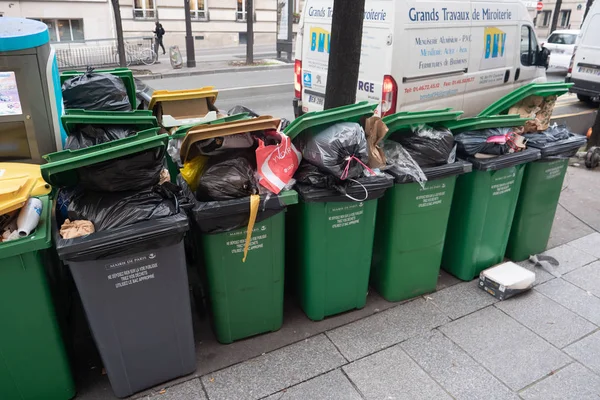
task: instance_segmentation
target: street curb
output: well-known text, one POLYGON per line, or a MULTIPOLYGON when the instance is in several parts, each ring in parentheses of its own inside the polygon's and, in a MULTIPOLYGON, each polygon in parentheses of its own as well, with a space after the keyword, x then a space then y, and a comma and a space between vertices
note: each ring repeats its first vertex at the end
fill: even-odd
POLYGON ((145 80, 150 80, 181 77, 187 77, 201 75, 236 72, 249 71, 247 72, 256 71, 276 70, 289 68, 293 70, 294 64, 282 64, 280 65, 259 66, 245 67, 234 67, 211 70, 191 71, 171 72, 159 74, 151 74, 147 75, 135 73, 136 69, 132 69, 135 77, 145 80))

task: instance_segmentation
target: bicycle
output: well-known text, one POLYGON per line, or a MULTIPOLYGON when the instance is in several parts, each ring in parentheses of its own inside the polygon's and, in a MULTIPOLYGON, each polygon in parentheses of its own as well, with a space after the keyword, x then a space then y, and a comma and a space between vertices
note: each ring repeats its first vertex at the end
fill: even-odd
MULTIPOLYGON (((158 57, 155 51, 151 48, 141 48, 143 45, 143 43, 137 43, 137 49, 131 49, 131 47, 126 44, 125 49, 126 57, 126 65, 129 66, 135 61, 137 64, 141 63, 145 65, 152 65, 156 63, 158 57)), ((116 55, 118 61, 118 49, 116 55)))

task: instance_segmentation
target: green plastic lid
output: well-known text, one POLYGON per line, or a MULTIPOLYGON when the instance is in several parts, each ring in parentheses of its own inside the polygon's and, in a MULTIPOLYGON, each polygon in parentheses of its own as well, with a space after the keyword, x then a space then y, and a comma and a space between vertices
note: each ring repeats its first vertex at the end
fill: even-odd
POLYGON ((213 121, 200 123, 196 124, 191 124, 185 125, 178 127, 175 131, 171 136, 172 139, 178 139, 184 137, 191 128, 203 125, 213 125, 241 120, 249 119, 249 113, 241 113, 233 115, 224 117, 213 121))
POLYGON ((82 124, 101 125, 116 125, 133 126, 136 130, 140 131, 154 128, 159 126, 155 116, 153 116, 151 111, 142 110, 127 112, 115 112, 99 111, 77 110, 68 110, 67 114, 61 117, 62 123, 68 135, 76 125, 82 124))
POLYGON ((495 116, 485 116, 461 119, 456 121, 441 122, 441 124, 452 131, 453 134, 463 133, 462 132, 479 130, 491 128, 514 127, 522 126, 532 118, 522 118, 518 115, 497 115, 495 116))
POLYGON ((322 128, 335 123, 346 122, 359 122, 363 116, 371 116, 377 107, 377 103, 370 103, 364 100, 363 102, 322 111, 316 111, 307 113, 294 120, 283 132, 286 135, 293 139, 300 134, 317 127, 322 128))
POLYGON ((41 170, 44 180, 53 186, 60 187, 66 187, 75 185, 78 181, 77 169, 80 168, 157 148, 165 148, 169 137, 167 134, 158 135, 160 128, 152 128, 138 133, 132 136, 78 150, 66 150, 54 153, 48 154, 43 157, 48 163, 41 166, 41 170))
POLYGON ((414 112, 400 112, 383 118, 383 121, 387 126, 389 130, 386 138, 393 133, 404 129, 408 129, 412 126, 429 124, 427 125, 437 125, 449 121, 455 121, 464 113, 461 111, 454 111, 450 108, 445 109, 414 112))
POLYGON ((478 116, 486 116, 502 114, 506 114, 510 108, 522 100, 530 96, 541 96, 545 97, 553 95, 559 96, 568 92, 573 83, 553 82, 549 82, 547 83, 530 83, 515 90, 493 103, 481 112, 478 116))
MULTIPOLYGON (((133 76, 133 72, 128 68, 113 68, 115 69, 94 70, 93 73, 109 73, 118 77, 122 79, 126 88, 129 100, 132 106, 132 109, 136 109, 136 88, 135 81, 133 76)), ((60 74, 60 82, 62 86, 66 80, 76 76, 82 75, 86 72, 80 71, 65 71, 60 74)))
POLYGON ((0 243, 0 260, 11 257, 18 256, 52 247, 51 223, 52 207, 52 202, 47 195, 38 197, 42 203, 42 211, 38 225, 34 231, 28 236, 11 241, 0 243))
POLYGON ((279 200, 281 204, 286 206, 293 205, 298 203, 298 193, 294 190, 284 190, 286 191, 282 191, 277 195, 279 200))

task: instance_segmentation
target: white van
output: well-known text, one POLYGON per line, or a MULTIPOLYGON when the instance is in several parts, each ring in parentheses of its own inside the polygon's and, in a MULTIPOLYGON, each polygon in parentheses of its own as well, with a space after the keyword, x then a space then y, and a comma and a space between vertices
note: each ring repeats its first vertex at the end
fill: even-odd
POLYGON ((600 95, 600 1, 595 1, 590 9, 582 26, 580 35, 577 46, 570 65, 566 81, 575 83, 570 91, 577 94, 579 100, 589 102, 592 100, 597 100, 600 95))
MULTIPOLYGON (((368 100, 380 104, 375 113, 383 116, 401 111, 437 109, 450 107, 465 112, 465 116, 474 116, 492 103, 516 88, 530 82, 546 82, 547 50, 541 51, 528 12, 522 0, 495 0, 491 1, 457 0, 442 1, 420 0, 366 0, 364 18, 357 101, 368 100)), ((294 110, 296 115, 323 109, 328 66, 333 0, 306 0, 297 38, 296 49, 294 110)))

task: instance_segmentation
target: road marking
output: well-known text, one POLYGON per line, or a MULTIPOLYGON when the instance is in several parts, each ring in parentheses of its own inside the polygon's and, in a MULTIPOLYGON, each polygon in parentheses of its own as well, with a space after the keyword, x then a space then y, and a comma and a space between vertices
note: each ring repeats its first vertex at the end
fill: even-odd
POLYGON ((230 88, 220 89, 219 88, 219 93, 224 92, 232 91, 245 90, 258 89, 271 88, 275 88, 287 86, 292 87, 294 86, 293 82, 290 83, 271 84, 263 85, 251 86, 230 88))
POLYGON ((555 108, 564 107, 580 103, 582 103, 578 100, 573 100, 575 101, 563 102, 559 103, 557 102, 555 106, 555 108))
POLYGON ((582 112, 576 113, 552 116, 551 119, 566 118, 570 117, 574 117, 584 115, 590 114, 595 112, 598 110, 592 109, 591 110, 587 110, 582 112))

